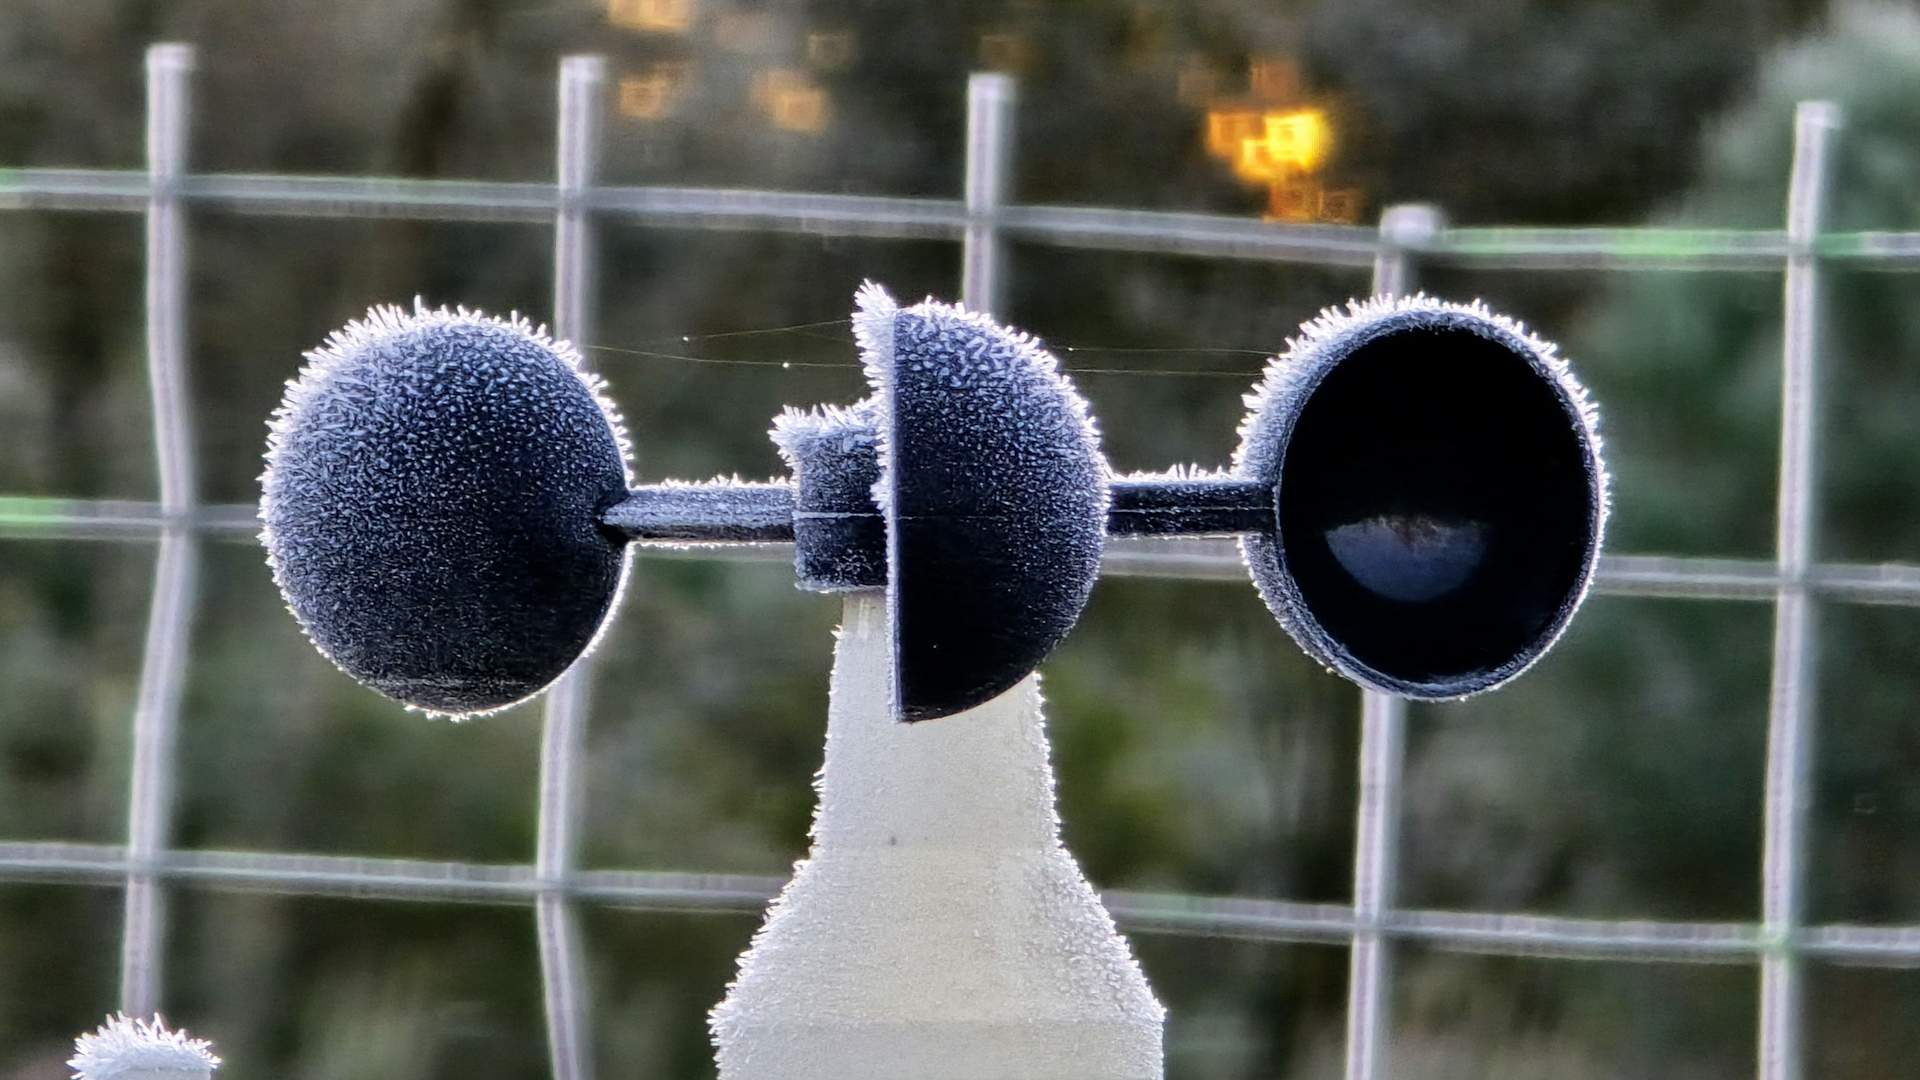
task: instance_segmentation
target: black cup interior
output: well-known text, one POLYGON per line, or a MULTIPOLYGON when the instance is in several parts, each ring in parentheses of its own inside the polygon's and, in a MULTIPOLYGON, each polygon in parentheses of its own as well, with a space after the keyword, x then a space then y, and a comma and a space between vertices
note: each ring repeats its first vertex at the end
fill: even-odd
POLYGON ((1358 347, 1326 374, 1304 402, 1285 451, 1278 493, 1279 542, 1312 619, 1356 660, 1405 690, 1444 694, 1480 689, 1545 647, 1579 592, 1598 515, 1597 472, 1584 430, 1562 390, 1516 347, 1464 327, 1420 327, 1391 332, 1358 347))

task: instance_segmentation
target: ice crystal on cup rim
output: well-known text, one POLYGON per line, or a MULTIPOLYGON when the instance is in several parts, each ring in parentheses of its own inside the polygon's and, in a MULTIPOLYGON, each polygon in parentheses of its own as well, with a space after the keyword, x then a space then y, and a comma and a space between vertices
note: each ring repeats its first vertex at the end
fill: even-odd
POLYGON ((81 1034, 75 1041, 75 1054, 67 1063, 74 1071, 75 1080, 115 1080, 153 1074, 206 1075, 221 1064, 208 1040, 191 1037, 185 1030, 169 1029, 163 1017, 157 1015, 150 1021, 118 1013, 109 1016, 95 1032, 81 1034))

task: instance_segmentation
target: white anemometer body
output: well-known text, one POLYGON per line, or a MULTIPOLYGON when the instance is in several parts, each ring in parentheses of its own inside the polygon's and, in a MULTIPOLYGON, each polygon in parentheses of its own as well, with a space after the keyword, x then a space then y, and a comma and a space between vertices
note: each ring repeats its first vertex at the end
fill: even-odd
POLYGON ((903 309, 872 282, 858 290, 852 325, 872 395, 849 407, 783 415, 772 433, 794 473, 790 482, 633 485, 623 424, 571 349, 523 321, 464 311, 379 309, 313 354, 273 420, 260 513, 275 580, 316 644, 348 674, 412 707, 459 716, 495 711, 542 691, 599 639, 626 577, 627 545, 793 542, 802 586, 847 595, 812 852, 769 915, 712 1021, 721 1074, 730 1080, 1143 1080, 1160 1076, 1162 1011, 1103 907, 1060 842, 1035 670, 1081 616, 1108 536, 1240 536, 1249 573, 1272 613, 1314 659, 1373 690, 1435 701, 1501 686, 1539 658, 1563 632, 1593 578, 1609 499, 1594 405, 1551 345, 1482 306, 1417 297, 1360 301, 1308 323, 1256 388, 1231 472, 1112 476, 1086 405, 1039 341, 965 308, 928 301, 903 309))
POLYGON ((826 754, 810 853, 773 907, 711 1021, 722 1080, 1160 1080, 1163 1010, 1103 905, 1061 842, 1037 676, 963 715, 917 724, 898 724, 891 713, 885 596, 875 591, 848 595, 833 671, 826 754))

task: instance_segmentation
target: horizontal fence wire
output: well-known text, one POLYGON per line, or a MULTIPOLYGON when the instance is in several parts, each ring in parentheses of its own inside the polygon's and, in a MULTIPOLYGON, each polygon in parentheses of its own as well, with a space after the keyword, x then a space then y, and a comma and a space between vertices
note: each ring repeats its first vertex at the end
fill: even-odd
MULTIPOLYGON (((962 199, 912 198, 742 189, 600 185, 565 191, 557 184, 366 177, 194 174, 181 176, 173 190, 181 200, 209 210, 305 217, 394 218, 411 220, 552 222, 560 208, 577 206, 605 219, 668 227, 798 232, 828 236, 959 240, 984 217, 962 199)), ((1047 245, 1366 268, 1374 265, 1382 246, 1377 229, 1360 226, 1288 224, 1230 215, 1042 205, 1003 205, 984 212, 1005 237, 1047 245)), ((1490 269, 1711 270, 1779 272, 1793 247, 1785 229, 1445 227, 1403 249, 1423 262, 1490 269)), ((147 173, 130 170, 0 168, 0 210, 145 211, 153 186, 147 173)), ((1876 269, 1920 271, 1920 232, 1862 231, 1823 234, 1810 249, 1822 259, 1876 269)))
MULTIPOLYGON (((786 882, 781 876, 580 869, 560 878, 543 877, 535 864, 497 864, 265 852, 171 850, 136 864, 119 844, 0 841, 0 881, 118 887, 129 873, 144 873, 178 886, 284 895, 531 906, 546 894, 600 907, 691 914, 758 914, 786 882)), ((1535 955, 1578 959, 1755 964, 1777 949, 1759 923, 1608 919, 1387 907, 1368 922, 1388 937, 1466 953, 1535 955)), ((1111 890, 1101 895, 1123 929, 1142 934, 1283 943, 1347 944, 1360 920, 1351 906, 1262 899, 1111 890)), ((1920 966, 1920 925, 1829 924, 1804 927, 1796 951, 1831 962, 1890 967, 1920 966)))
MULTIPOLYGON (((169 516, 158 503, 134 500, 93 500, 30 496, 0 496, 0 540, 151 540, 170 526, 202 531, 215 540, 253 543, 260 527, 256 507, 250 504, 213 504, 179 516, 169 516)), ((1786 581, 1776 560, 1654 555, 1608 555, 1601 558, 1595 590, 1608 595, 1711 600, 1772 601, 1786 581)), ((1108 541, 1101 572, 1109 576, 1247 582, 1236 540, 1120 537, 1108 541)), ((1828 599, 1869 605, 1920 606, 1920 565, 1901 563, 1829 563, 1810 566, 1796 583, 1828 599)), ((775 543, 718 547, 676 547, 638 543, 635 552, 643 558, 762 562, 791 562, 791 544, 775 543)))

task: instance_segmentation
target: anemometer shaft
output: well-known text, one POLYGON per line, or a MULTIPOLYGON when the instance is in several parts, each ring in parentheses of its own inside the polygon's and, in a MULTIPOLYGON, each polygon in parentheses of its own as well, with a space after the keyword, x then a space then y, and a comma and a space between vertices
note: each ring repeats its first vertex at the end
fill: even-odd
POLYGON ((1107 517, 1108 535, 1228 535, 1259 531, 1274 527, 1275 495, 1272 486, 1264 481, 1234 478, 1124 478, 1111 481, 1111 501, 1107 517))
POLYGON ((794 538, 795 486, 789 483, 742 483, 716 482, 647 485, 629 490, 627 498, 603 511, 602 522, 606 527, 632 540, 708 545, 743 543, 793 542, 794 538))
MULTIPOLYGON (((629 491, 627 498, 603 511, 602 524, 628 539, 645 542, 709 545, 793 542, 798 518, 883 519, 875 505, 843 512, 796 510, 795 485, 784 482, 742 484, 738 482, 648 484, 629 491)), ((1273 491, 1262 481, 1224 478, 1113 479, 1106 525, 1108 535, 1231 535, 1271 528, 1274 512, 1273 491)))

